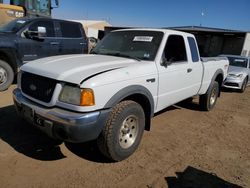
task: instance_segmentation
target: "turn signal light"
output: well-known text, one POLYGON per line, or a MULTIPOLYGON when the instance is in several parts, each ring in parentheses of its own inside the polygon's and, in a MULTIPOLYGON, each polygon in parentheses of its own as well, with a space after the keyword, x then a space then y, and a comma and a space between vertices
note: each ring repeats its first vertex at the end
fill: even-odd
POLYGON ((95 104, 95 102, 94 93, 92 89, 83 89, 81 93, 81 98, 80 105, 83 106, 94 106, 95 104))

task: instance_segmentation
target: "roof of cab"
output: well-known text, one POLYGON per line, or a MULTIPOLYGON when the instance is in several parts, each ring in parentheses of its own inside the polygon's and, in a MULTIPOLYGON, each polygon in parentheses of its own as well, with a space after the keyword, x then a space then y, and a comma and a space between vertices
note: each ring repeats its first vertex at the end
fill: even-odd
POLYGON ((127 31, 153 31, 166 33, 171 34, 176 34, 190 36, 195 36, 192 34, 180 31, 173 30, 169 29, 163 29, 147 28, 131 28, 129 29, 123 29, 111 31, 112 32, 127 31))

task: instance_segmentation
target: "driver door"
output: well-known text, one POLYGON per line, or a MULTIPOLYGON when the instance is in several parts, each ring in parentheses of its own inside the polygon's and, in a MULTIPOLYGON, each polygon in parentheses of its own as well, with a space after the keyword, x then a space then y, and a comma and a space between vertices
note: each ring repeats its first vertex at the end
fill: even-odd
POLYGON ((57 38, 56 38, 53 21, 49 20, 42 20, 34 22, 28 27, 28 28, 23 31, 17 43, 19 53, 22 58, 22 61, 25 63, 29 61, 30 61, 41 58, 54 55, 58 55, 59 51, 59 43, 57 38), (37 32, 38 34, 38 27, 44 27, 46 30, 46 36, 39 38, 37 32), (34 35, 28 35, 24 33, 28 31, 30 32, 28 33, 34 33, 34 35))

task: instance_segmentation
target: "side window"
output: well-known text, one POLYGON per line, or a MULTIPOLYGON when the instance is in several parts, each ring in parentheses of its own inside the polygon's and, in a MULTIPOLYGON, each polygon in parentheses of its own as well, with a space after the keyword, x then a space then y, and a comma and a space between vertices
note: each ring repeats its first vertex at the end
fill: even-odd
POLYGON ((46 29, 46 37, 55 37, 54 25, 52 21, 38 21, 34 23, 29 27, 30 32, 31 31, 36 32, 38 31, 38 27, 45 27, 46 29))
POLYGON ((165 58, 168 62, 172 62, 172 63, 176 62, 187 61, 187 56, 186 52, 185 43, 183 37, 179 35, 170 35, 167 40, 167 41, 164 52, 165 54, 165 58))
POLYGON ((199 58, 197 46, 195 41, 194 38, 190 37, 188 37, 188 41, 191 52, 192 60, 194 62, 198 62, 199 60, 199 58))
POLYGON ((80 30, 81 25, 77 23, 65 22, 60 22, 61 31, 62 35, 62 37, 67 38, 80 38, 82 37, 81 28, 80 30))

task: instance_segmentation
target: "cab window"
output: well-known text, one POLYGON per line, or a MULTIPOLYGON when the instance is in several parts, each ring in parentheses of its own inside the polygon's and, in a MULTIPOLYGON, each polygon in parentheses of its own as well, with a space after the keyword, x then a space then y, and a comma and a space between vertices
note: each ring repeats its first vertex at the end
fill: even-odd
POLYGON ((187 56, 185 44, 184 39, 182 36, 178 35, 170 35, 167 40, 166 46, 165 47, 164 54, 166 61, 173 63, 181 62, 186 61, 187 61, 187 56))
POLYGON ((199 60, 198 49, 195 41, 194 38, 190 37, 188 37, 188 41, 191 52, 192 60, 194 62, 198 62, 199 60))
POLYGON ((81 25, 77 23, 65 22, 60 22, 61 31, 62 35, 62 37, 67 38, 80 38, 82 37, 81 28, 80 29, 81 25))

